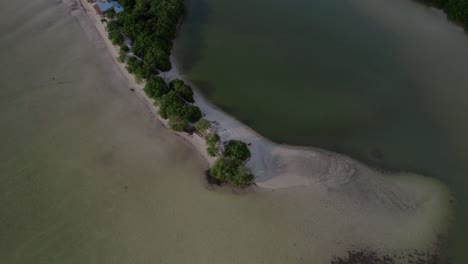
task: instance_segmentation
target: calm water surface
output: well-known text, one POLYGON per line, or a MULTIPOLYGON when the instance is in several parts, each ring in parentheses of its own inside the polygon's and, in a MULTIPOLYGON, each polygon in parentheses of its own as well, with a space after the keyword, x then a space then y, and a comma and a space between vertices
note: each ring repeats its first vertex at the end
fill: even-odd
MULTIPOLYGON (((207 190, 204 178, 205 162, 189 145, 157 123, 143 104, 129 89, 125 81, 115 70, 112 59, 90 23, 80 23, 77 17, 84 15, 74 1, 19 0, 2 3, 0 11, 0 50, 2 61, 0 65, 0 137, 2 141, 0 155, 0 262, 11 264, 67 264, 192 263, 294 263, 327 262, 319 256, 328 250, 334 250, 335 240, 329 238, 331 232, 342 232, 336 226, 344 217, 336 217, 324 222, 324 214, 310 209, 317 200, 312 194, 293 191, 257 192, 245 195, 234 195, 229 192, 207 190)), ((346 222, 340 226, 346 228, 346 222)))
POLYGON ((458 200, 458 230, 454 248, 460 264, 468 262, 464 248, 468 242, 468 196, 465 190, 468 186, 468 73, 468 37, 462 30, 447 22, 440 12, 406 0, 385 1, 343 0, 314 1, 250 0, 230 1, 208 0, 189 0, 188 15, 176 44, 176 56, 181 69, 214 103, 267 137, 282 143, 319 146, 350 155, 369 164, 386 169, 412 171, 441 179, 452 189, 458 200))

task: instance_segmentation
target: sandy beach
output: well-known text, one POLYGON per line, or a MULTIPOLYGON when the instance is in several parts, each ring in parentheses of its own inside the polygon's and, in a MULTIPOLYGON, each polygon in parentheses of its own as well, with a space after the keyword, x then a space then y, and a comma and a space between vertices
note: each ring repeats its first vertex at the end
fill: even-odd
MULTIPOLYGON (((436 243, 438 236, 447 232, 449 220, 451 216, 451 196, 449 190, 441 183, 433 179, 410 173, 387 174, 371 168, 346 156, 315 148, 303 148, 276 144, 258 134, 247 126, 217 108, 205 99, 195 87, 194 92, 195 103, 205 115, 206 119, 217 122, 213 126, 223 141, 238 139, 250 144, 252 156, 247 164, 255 176, 260 191, 273 191, 281 189, 293 189, 298 192, 313 192, 316 200, 310 202, 312 210, 319 212, 325 208, 335 208, 338 215, 344 218, 345 226, 352 230, 348 233, 342 230, 330 235, 342 236, 343 243, 359 246, 379 249, 387 253, 410 248, 424 249, 436 243)), ((114 62, 128 81, 129 89, 135 89, 135 94, 164 125, 168 126, 167 121, 159 117, 157 109, 143 91, 144 84, 138 84, 133 76, 126 71, 125 64, 117 62, 118 48, 111 43, 107 36, 106 28, 90 3, 85 0, 79 0, 89 19, 95 26, 107 48, 114 58, 114 62)), ((207 155, 205 140, 196 134, 179 133, 173 132, 187 141, 212 165, 215 159, 207 155)), ((173 69, 160 75, 167 81, 179 78, 189 82, 178 72, 175 60, 171 57, 173 69)), ((328 221, 325 216, 322 221, 328 221)))

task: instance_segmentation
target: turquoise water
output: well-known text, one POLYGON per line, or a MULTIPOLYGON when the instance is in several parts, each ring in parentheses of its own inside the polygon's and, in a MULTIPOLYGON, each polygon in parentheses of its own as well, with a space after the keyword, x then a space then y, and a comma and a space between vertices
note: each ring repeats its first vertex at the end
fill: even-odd
POLYGON ((188 2, 188 15, 179 35, 175 48, 178 64, 182 71, 213 102, 263 135, 279 143, 316 146, 347 154, 374 166, 388 170, 412 171, 440 179, 451 188, 457 199, 457 226, 455 243, 452 247, 457 257, 457 263, 466 263, 468 259, 463 249, 468 237, 468 198, 466 194, 468 165, 468 103, 468 74, 468 37, 462 30, 451 24, 437 11, 406 0, 390 1, 364 1, 242 0, 238 1, 192 0, 188 2))

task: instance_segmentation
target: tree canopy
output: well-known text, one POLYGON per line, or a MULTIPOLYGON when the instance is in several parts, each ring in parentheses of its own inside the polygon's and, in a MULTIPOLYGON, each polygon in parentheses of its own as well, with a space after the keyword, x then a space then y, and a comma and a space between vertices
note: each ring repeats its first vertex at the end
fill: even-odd
POLYGON ((193 95, 193 91, 191 87, 190 86, 185 84, 182 80, 176 79, 178 80, 173 80, 170 84, 171 88, 173 88, 175 92, 177 92, 182 98, 188 102, 193 103, 194 101, 193 95))
POLYGON ((232 158, 237 159, 243 162, 250 158, 251 154, 247 146, 247 144, 241 141, 237 140, 230 140, 225 147, 224 155, 227 157, 231 157, 232 158))
POLYGON ((178 22, 184 13, 184 6, 182 0, 121 0, 120 2, 125 8, 124 12, 119 13, 118 20, 122 27, 124 33, 133 41, 132 46, 132 50, 135 55, 143 59, 143 63, 138 67, 143 67, 142 72, 145 78, 149 78, 152 72, 159 70, 164 71, 170 70, 171 66, 169 58, 172 47, 172 42, 175 37, 178 22))
POLYGON ((171 91, 169 93, 163 96, 162 96, 160 105, 159 114, 165 119, 166 119, 170 116, 172 116, 177 115, 175 116, 181 115, 182 109, 185 105, 183 101, 175 92, 171 91))
POLYGON ((175 131, 185 131, 187 128, 189 124, 188 120, 184 119, 179 116, 170 116, 169 119, 169 127, 175 131))
MULTIPOLYGON (((169 127, 176 131, 186 131, 194 123, 197 130, 204 134, 210 127, 210 121, 202 119, 202 112, 197 106, 191 105, 194 101, 192 88, 181 80, 173 80, 168 87, 164 80, 158 76, 159 72, 171 70, 170 55, 178 24, 184 12, 183 0, 118 0, 126 10, 118 14, 117 19, 107 23, 110 40, 116 45, 121 45, 119 61, 127 61, 127 70, 135 75, 137 82, 147 79, 144 90, 148 97, 156 100, 159 104, 159 113, 162 118, 169 119, 169 127), (124 45, 125 36, 131 40, 131 54, 128 46, 124 45)), ((245 186, 253 183, 254 177, 245 165, 251 154, 246 144, 236 140, 231 140, 226 144, 224 153, 215 163, 209 172, 213 177, 236 186, 245 186)), ((220 155, 220 137, 216 134, 206 135, 207 151, 212 156, 220 155)))
MULTIPOLYGON (((255 178, 245 164, 251 154, 247 146, 244 142, 237 140, 231 140, 226 144, 223 156, 215 162, 210 171, 211 176, 223 182, 226 182, 236 186, 246 186, 252 184, 255 178)), ((215 134, 207 137, 208 153, 210 153, 210 148, 214 142, 219 141, 219 137, 215 134)))
POLYGON ((148 79, 144 88, 145 93, 151 98, 155 99, 159 99, 160 98, 164 95, 170 92, 169 88, 161 77, 157 76, 152 76, 152 77, 148 79))
POLYGON ((195 125, 196 130, 203 134, 211 127, 211 123, 208 120, 204 119, 200 119, 195 125))
MULTIPOLYGON (((188 124, 183 127, 187 128, 189 123, 194 123, 201 119, 202 115, 201 110, 197 107, 192 105, 188 105, 178 94, 173 91, 170 91, 160 97, 159 112, 160 116, 165 119, 169 119, 170 123, 177 124, 181 123, 188 124)), ((174 126, 170 126, 179 128, 181 126, 174 126)), ((178 131, 182 130, 176 129, 178 131)))
POLYGON ((421 2, 427 3, 435 6, 444 10, 447 14, 448 18, 459 24, 463 25, 468 30, 468 0, 418 0, 421 2))
POLYGON ((117 21, 111 21, 107 23, 108 32, 109 38, 114 45, 122 45, 124 41, 124 37, 120 31, 117 21))
POLYGON ((240 161, 234 158, 227 157, 223 157, 215 161, 215 162, 210 170, 210 175, 223 182, 227 182, 236 186, 246 186, 252 184, 254 179, 253 175, 250 172, 240 161))
POLYGON ((218 134, 210 134, 205 137, 205 138, 207 146, 207 152, 210 156, 214 157, 215 156, 219 153, 219 149, 218 147, 220 140, 220 138, 218 134))

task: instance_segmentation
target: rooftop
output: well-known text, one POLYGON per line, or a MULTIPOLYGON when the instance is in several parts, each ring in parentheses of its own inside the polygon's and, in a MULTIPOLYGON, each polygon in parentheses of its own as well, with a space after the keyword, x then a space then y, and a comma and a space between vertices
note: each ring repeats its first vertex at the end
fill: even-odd
POLYGON ((115 13, 119 13, 125 10, 124 9, 117 1, 111 1, 111 3, 113 6, 114 11, 115 13))
POLYGON ((112 10, 117 14, 125 10, 124 9, 117 1, 104 1, 102 2, 97 2, 97 5, 101 12, 104 13, 109 11, 112 10))

